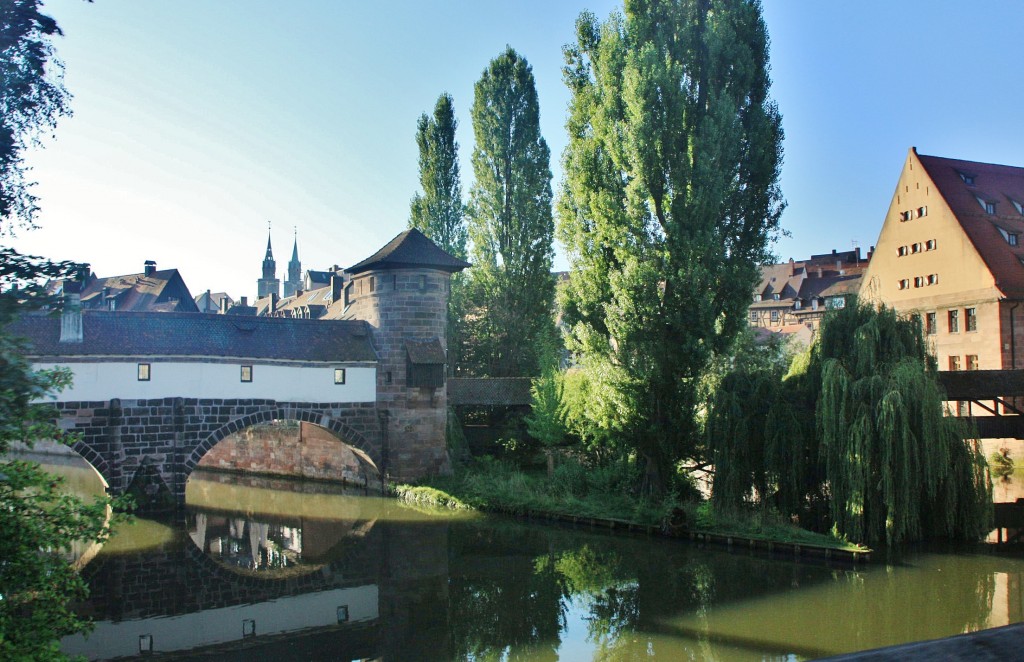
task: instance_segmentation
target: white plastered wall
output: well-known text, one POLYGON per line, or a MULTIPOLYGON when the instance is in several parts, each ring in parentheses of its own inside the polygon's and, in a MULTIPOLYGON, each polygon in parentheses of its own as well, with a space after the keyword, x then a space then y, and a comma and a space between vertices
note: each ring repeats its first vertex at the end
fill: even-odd
POLYGON ((341 363, 318 366, 263 365, 242 360, 237 363, 212 363, 139 359, 134 361, 39 363, 34 366, 38 369, 61 367, 70 369, 73 374, 73 385, 53 398, 59 401, 105 401, 113 398, 130 399, 153 399, 176 397, 208 399, 267 399, 290 402, 362 403, 376 401, 376 367, 341 363), (150 363, 150 381, 138 381, 138 363, 150 363), (252 382, 241 382, 241 365, 252 365, 252 382), (335 384, 335 368, 345 368, 345 384, 335 384))

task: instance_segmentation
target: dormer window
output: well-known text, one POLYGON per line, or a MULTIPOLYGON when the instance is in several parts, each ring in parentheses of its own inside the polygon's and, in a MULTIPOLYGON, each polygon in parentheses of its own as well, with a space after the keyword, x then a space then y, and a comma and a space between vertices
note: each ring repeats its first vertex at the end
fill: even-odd
POLYGON ((996 213, 996 207, 994 202, 986 200, 979 196, 975 196, 977 200, 986 213, 992 215, 996 213))
POLYGON ((762 295, 760 294, 755 294, 753 298, 755 303, 760 302, 761 302, 762 298, 762 295))
POLYGON ((796 299, 794 302, 794 310, 800 310, 801 308, 801 303, 800 299, 796 299))
POLYGON ((1017 246, 1018 244, 1019 237, 1018 233, 1013 233, 1009 232, 1001 227, 996 226, 998 230, 1008 244, 1012 246, 1017 246))
POLYGON ((772 298, 773 296, 773 300, 777 301, 780 300, 780 293, 773 293, 772 298))
POLYGON ((1010 198, 1010 201, 1015 208, 1019 214, 1024 215, 1024 204, 1014 199, 1010 198))
POLYGON ((966 173, 958 170, 958 174, 963 182, 969 186, 974 186, 975 182, 975 175, 966 173))

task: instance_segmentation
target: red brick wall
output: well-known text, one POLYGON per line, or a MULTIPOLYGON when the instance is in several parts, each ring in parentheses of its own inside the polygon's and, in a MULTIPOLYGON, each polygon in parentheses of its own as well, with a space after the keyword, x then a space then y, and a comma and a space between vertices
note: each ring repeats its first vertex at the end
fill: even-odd
POLYGON ((210 450, 199 463, 200 467, 214 470, 239 471, 261 474, 311 479, 361 482, 362 474, 359 461, 350 448, 326 429, 306 422, 289 422, 271 426, 253 426, 225 438, 210 450))

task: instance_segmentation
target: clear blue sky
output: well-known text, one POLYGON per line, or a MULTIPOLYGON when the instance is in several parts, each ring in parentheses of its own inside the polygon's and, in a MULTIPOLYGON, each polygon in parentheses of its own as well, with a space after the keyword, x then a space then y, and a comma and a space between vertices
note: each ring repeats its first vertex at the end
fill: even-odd
MULTIPOLYGON (((575 17, 586 8, 603 18, 620 4, 611 0, 480 2, 390 0, 386 2, 210 0, 50 0, 45 7, 66 32, 57 42, 75 111, 30 159, 41 202, 40 230, 20 232, 13 244, 21 251, 89 262, 103 276, 140 272, 146 258, 180 270, 194 295, 209 289, 254 297, 270 221, 279 276, 283 278, 296 226, 303 269, 349 266, 366 257, 407 226, 409 200, 418 187, 415 123, 444 90, 455 96, 465 192, 471 181, 472 130, 469 116, 473 85, 490 60, 509 43, 532 63, 540 97, 542 131, 552 150, 556 192, 568 94, 561 80, 562 45, 572 40, 575 17)), ((786 136, 782 188, 789 205, 781 221, 790 234, 774 247, 780 259, 874 244, 907 149, 915 144, 921 153, 1024 166, 1024 59, 1021 54, 1024 2, 1009 0, 968 3, 945 0, 858 1, 766 0, 764 10, 772 42, 772 95, 781 109, 786 136)), ((555 267, 568 266, 560 253, 555 267)))

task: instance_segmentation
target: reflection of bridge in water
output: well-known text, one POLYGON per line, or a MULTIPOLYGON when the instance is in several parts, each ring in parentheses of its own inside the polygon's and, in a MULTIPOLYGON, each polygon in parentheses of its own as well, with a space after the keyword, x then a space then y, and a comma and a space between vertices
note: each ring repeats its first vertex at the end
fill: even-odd
POLYGON ((308 631, 319 643, 346 659, 377 657, 392 644, 410 646, 400 632, 385 636, 390 627, 379 619, 381 614, 417 613, 446 598, 447 556, 447 527, 443 522, 388 531, 376 522, 373 509, 364 508, 372 499, 339 494, 336 486, 318 485, 325 493, 296 495, 301 507, 290 512, 283 498, 255 507, 262 493, 276 491, 249 479, 250 485, 231 486, 222 475, 206 480, 194 475, 188 491, 199 496, 197 508, 190 505, 186 526, 167 547, 128 555, 101 555, 83 571, 94 590, 83 611, 98 623, 90 637, 67 637, 62 643, 65 652, 91 658, 136 655, 151 642, 155 652, 181 651, 281 633, 308 631), (207 503, 233 504, 229 507, 208 508, 207 503))

